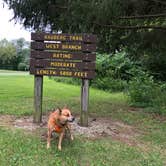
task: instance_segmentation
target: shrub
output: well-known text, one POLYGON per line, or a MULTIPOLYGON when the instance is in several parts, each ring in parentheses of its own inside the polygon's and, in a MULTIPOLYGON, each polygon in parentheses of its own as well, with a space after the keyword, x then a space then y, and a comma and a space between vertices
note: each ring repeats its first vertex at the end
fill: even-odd
POLYGON ((130 78, 129 72, 133 66, 133 63, 129 60, 131 59, 127 58, 126 53, 123 51, 113 55, 99 54, 97 54, 96 69, 96 77, 93 81, 92 79, 92 86, 97 88, 109 91, 123 91, 127 86, 127 82, 130 78))
POLYGON ((18 69, 18 70, 25 71, 27 71, 29 67, 28 66, 27 64, 21 62, 20 64, 19 62, 18 69))
POLYGON ((137 76, 133 77, 131 81, 129 81, 129 84, 128 93, 130 97, 132 103, 137 104, 135 103, 146 105, 151 105, 153 100, 154 94, 156 90, 156 85, 153 80, 154 79, 147 74, 147 73, 142 71, 141 73, 140 71, 140 75, 135 75, 137 76))
POLYGON ((48 78, 55 80, 57 82, 61 82, 69 84, 78 85, 81 83, 81 80, 77 78, 65 77, 57 77, 51 76, 48 78))
POLYGON ((116 92, 114 91, 123 91, 126 87, 127 89, 127 81, 119 79, 114 79, 110 77, 105 77, 103 78, 98 78, 93 81, 92 86, 93 87, 104 90, 112 92, 112 91, 116 92))
POLYGON ((156 83, 153 78, 152 76, 151 76, 146 72, 140 69, 139 70, 135 70, 135 78, 134 76, 130 82, 129 80, 128 95, 129 95, 131 104, 137 106, 149 107, 153 107, 153 109, 147 109, 148 111, 151 110, 151 112, 155 112, 161 114, 166 113, 166 84, 160 83, 156 83))

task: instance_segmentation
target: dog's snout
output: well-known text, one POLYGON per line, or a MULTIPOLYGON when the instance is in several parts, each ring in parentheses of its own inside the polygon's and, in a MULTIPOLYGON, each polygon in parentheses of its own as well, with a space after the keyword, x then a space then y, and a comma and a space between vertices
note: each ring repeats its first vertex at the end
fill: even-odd
POLYGON ((68 120, 70 122, 72 122, 76 119, 74 117, 70 117, 68 120))

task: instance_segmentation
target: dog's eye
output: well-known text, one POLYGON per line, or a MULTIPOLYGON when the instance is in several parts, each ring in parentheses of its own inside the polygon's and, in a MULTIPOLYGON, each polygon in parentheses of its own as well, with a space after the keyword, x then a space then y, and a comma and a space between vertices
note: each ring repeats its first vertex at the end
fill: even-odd
POLYGON ((69 114, 65 115, 68 117, 69 117, 69 114))

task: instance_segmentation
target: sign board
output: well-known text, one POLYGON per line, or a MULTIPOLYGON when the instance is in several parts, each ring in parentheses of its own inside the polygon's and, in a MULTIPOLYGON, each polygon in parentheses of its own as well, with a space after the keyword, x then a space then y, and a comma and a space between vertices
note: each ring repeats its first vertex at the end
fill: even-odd
POLYGON ((95 63, 91 62, 81 62, 65 61, 57 61, 45 59, 31 59, 31 66, 35 67, 33 68, 37 67, 41 67, 54 68, 69 68, 77 70, 79 69, 82 70, 80 69, 94 70, 95 68, 95 63))
POLYGON ((94 78, 95 74, 93 71, 77 71, 67 70, 51 69, 35 68, 29 69, 31 70, 31 74, 32 73, 35 75, 40 75, 55 76, 70 77, 82 78, 86 79, 90 79, 94 78))
POLYGON ((92 79, 95 77, 95 63, 96 57, 95 53, 96 49, 96 35, 84 34, 58 34, 38 33, 32 33, 30 38, 34 41, 31 42, 31 49, 30 70, 30 74, 39 75, 43 75, 73 77, 81 78, 92 79), (66 71, 73 70, 68 74, 60 74, 65 72, 64 71, 64 70, 68 70, 66 71), (83 71, 87 74, 78 74, 78 75, 74 72, 83 72, 83 71), (40 71, 48 71, 46 72, 38 72, 40 71))
POLYGON ((96 43, 97 39, 96 35, 88 34, 56 34, 40 33, 31 33, 31 40, 42 41, 69 41, 69 42, 71 41, 74 42, 72 41, 77 42, 96 43))
POLYGON ((95 67, 96 53, 95 55, 96 47, 96 43, 97 39, 96 35, 88 34, 60 34, 38 33, 31 33, 31 41, 32 39, 31 45, 30 68, 30 74, 35 75, 34 104, 35 111, 34 114, 34 122, 40 123, 42 119, 42 112, 43 78, 44 75, 49 76, 74 77, 82 79, 81 102, 81 117, 80 121, 83 126, 88 126, 88 110, 89 88, 89 80, 95 78, 95 67))
POLYGON ((94 44, 90 44, 74 43, 70 42, 66 43, 50 43, 46 42, 48 43, 38 42, 32 42, 31 45, 31 49, 42 50, 59 50, 74 51, 83 51, 92 52, 96 51, 96 45, 94 44))
POLYGON ((95 61, 96 59, 96 55, 95 53, 91 53, 75 52, 55 52, 45 51, 41 51, 31 50, 31 58, 38 59, 53 59, 68 60, 75 60, 90 61, 95 61))

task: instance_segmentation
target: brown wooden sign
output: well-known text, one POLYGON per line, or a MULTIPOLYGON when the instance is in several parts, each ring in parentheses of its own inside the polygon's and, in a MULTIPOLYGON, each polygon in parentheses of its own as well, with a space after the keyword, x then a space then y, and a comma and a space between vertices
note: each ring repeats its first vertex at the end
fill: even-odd
POLYGON ((96 35, 88 34, 57 34, 41 33, 31 33, 31 40, 42 41, 68 41, 81 42, 96 43, 97 39, 96 35))
POLYGON ((31 35, 31 39, 35 41, 31 41, 31 55, 30 66, 31 72, 29 73, 36 75, 52 75, 63 76, 83 78, 91 79, 94 77, 95 73, 95 63, 96 57, 95 53, 96 49, 96 35, 86 34, 59 34, 39 33, 32 33, 31 35), (81 72, 79 73, 85 72, 85 74, 76 75, 75 71, 81 72), (69 74, 63 74, 65 69, 65 71, 69 74), (67 71, 71 71, 72 72, 67 72, 67 71))
POLYGON ((41 76, 39 75, 54 76, 70 77, 82 78, 87 79, 92 79, 96 76, 95 75, 94 71, 78 71, 66 70, 52 69, 36 68, 30 68, 30 74, 38 75, 41 76))
POLYGON ((96 45, 94 44, 89 44, 75 43, 69 42, 71 43, 50 43, 46 42, 48 43, 38 42, 32 42, 31 45, 31 49, 42 50, 59 50, 74 51, 83 51, 92 52, 96 51, 96 45))
POLYGON ((89 88, 89 80, 95 78, 95 66, 96 54, 94 53, 96 50, 96 42, 97 40, 96 35, 86 34, 60 34, 38 33, 31 33, 31 39, 33 40, 31 43, 30 75, 31 74, 35 75, 34 80, 34 106, 35 110, 34 115, 34 122, 39 123, 42 121, 42 107, 43 85, 43 76, 52 76, 71 77, 82 78, 81 97, 81 114, 80 123, 84 126, 88 126, 88 110, 89 88))
POLYGON ((76 69, 80 69, 95 70, 95 63, 91 62, 81 62, 65 61, 56 61, 45 59, 41 59, 35 60, 37 59, 31 59, 30 63, 32 67, 39 67, 54 68, 67 68, 76 69))
POLYGON ((69 60, 78 60, 91 61, 95 61, 96 59, 96 54, 94 53, 90 53, 74 52, 54 52, 44 51, 40 51, 32 50, 31 53, 31 58, 44 59, 54 59, 69 60))

